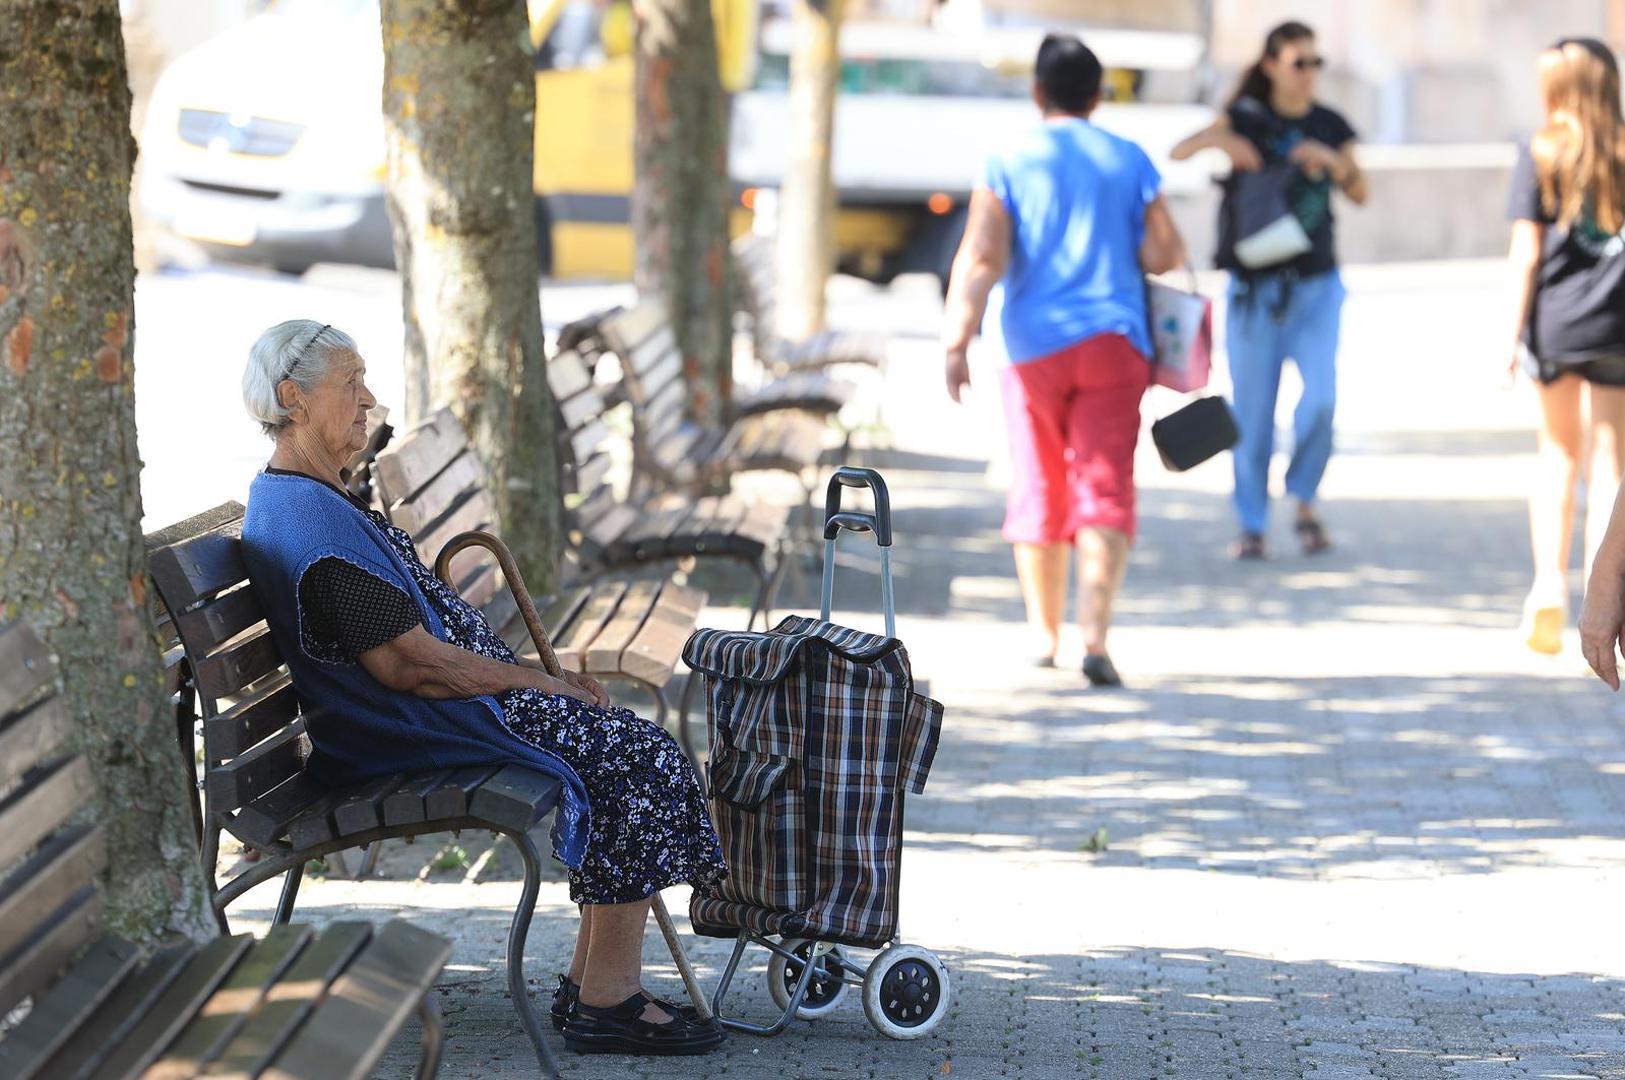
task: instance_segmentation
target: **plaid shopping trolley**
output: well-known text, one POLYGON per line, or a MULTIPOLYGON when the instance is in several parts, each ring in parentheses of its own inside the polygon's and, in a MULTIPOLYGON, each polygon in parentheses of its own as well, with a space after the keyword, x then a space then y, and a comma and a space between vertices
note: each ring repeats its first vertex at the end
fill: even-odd
POLYGON ((863 986, 865 1011, 878 1031, 896 1038, 916 1038, 931 1030, 947 1011, 949 975, 933 952, 897 942, 899 867, 905 794, 923 791, 938 743, 943 707, 915 690, 907 650, 896 637, 890 566, 890 502, 884 482, 874 470, 843 468, 831 479, 826 498, 825 560, 821 618, 788 617, 766 633, 699 629, 684 647, 685 662, 705 680, 711 753, 709 773, 713 815, 731 871, 728 878, 693 895, 689 916, 697 933, 737 939, 732 956, 713 999, 713 1010, 731 1028, 775 1035, 796 1015, 811 1019, 833 1010, 849 984, 863 986), (835 544, 841 530, 871 533, 880 547, 885 636, 830 623, 835 544), (770 950, 769 989, 784 1015, 768 1027, 723 1016, 722 1003, 745 949, 753 943, 770 950), (869 487, 876 505, 872 514, 840 510, 843 487, 869 487), (856 963, 841 946, 881 949, 867 968, 856 963))

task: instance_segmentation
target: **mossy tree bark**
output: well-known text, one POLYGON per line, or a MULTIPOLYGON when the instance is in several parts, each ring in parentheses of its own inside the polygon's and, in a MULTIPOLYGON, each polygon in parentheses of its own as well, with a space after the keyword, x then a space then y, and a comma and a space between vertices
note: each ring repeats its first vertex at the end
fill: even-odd
POLYGON ((778 204, 776 253, 778 276, 778 332, 789 341, 802 341, 823 329, 826 318, 825 290, 836 261, 834 230, 836 196, 831 169, 835 102, 840 70, 838 41, 845 0, 795 0, 792 17, 794 33, 790 64, 790 151, 778 204))
POLYGON ((556 585, 561 547, 559 466, 553 403, 546 376, 539 294, 532 177, 535 89, 524 0, 383 0, 381 17, 385 57, 384 107, 388 144, 388 203, 403 286, 409 421, 447 404, 459 414, 489 471, 504 538, 513 550, 531 590, 539 596, 556 585))
POLYGON ((147 591, 133 392, 133 257, 129 194, 135 147, 130 131, 130 100, 117 0, 13 0, 0 6, 0 603, 0 617, 28 622, 60 657, 66 695, 75 716, 75 742, 92 764, 99 790, 85 813, 106 828, 112 854, 106 887, 110 928, 147 944, 178 934, 201 938, 213 933, 190 818, 188 769, 178 754, 147 591))
POLYGON ((715 26, 709 0, 635 0, 635 177, 631 209, 636 246, 636 283, 640 292, 666 298, 690 389, 689 416, 702 423, 719 423, 731 396, 732 339, 731 268, 728 244, 728 113, 719 73, 715 26))

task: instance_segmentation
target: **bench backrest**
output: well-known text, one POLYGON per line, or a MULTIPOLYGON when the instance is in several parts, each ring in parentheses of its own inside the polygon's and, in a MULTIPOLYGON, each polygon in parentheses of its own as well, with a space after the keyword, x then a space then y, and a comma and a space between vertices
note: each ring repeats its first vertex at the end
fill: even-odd
POLYGON ((304 713, 283 658, 269 630, 241 554, 242 505, 230 502, 148 537, 149 571, 184 649, 203 727, 204 829, 225 828, 251 844, 261 847, 278 837, 266 834, 267 824, 234 815, 256 799, 300 775, 310 752, 304 713))
MULTIPOLYGON (((57 661, 24 623, 0 624, 0 867, 12 867, 0 883, 0 1017, 54 981, 57 973, 101 934, 102 897, 96 880, 107 864, 106 838, 101 825, 68 823, 93 792, 89 762, 65 750, 72 720, 66 701, 57 691, 57 661)), ((134 947, 127 947, 122 963, 134 962, 134 947)))
POLYGON ((777 334, 775 246, 772 239, 748 233, 732 242, 731 248, 736 270, 735 278, 740 309, 749 319, 754 356, 759 360, 772 356, 777 334))
POLYGON ((699 436, 700 429, 686 418, 686 404, 689 392, 683 369, 683 361, 663 300, 647 297, 632 308, 606 317, 601 324, 602 338, 620 359, 623 389, 633 411, 632 438, 635 475, 655 476, 673 473, 699 436))
POLYGON ((593 381, 593 361, 573 349, 557 354, 548 365, 550 384, 559 407, 566 460, 565 478, 566 494, 564 521, 570 540, 587 563, 602 564, 602 552, 642 515, 620 496, 609 477, 615 455, 613 445, 619 439, 624 453, 624 436, 617 435, 606 415, 615 405, 593 381))

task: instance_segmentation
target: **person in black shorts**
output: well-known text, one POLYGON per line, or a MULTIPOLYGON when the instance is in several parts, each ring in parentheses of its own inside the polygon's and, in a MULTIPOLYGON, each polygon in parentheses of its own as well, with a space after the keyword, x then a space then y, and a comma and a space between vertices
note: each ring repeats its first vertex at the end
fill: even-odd
POLYGON ((1603 535, 1625 463, 1625 183, 1625 122, 1621 116, 1619 67, 1610 49, 1594 39, 1563 39, 1539 54, 1539 71, 1547 122, 1521 149, 1510 184, 1512 324, 1506 364, 1509 372, 1522 372, 1535 382, 1539 404, 1539 466, 1530 496, 1533 581, 1524 605, 1519 635, 1530 648, 1543 653, 1558 653, 1567 616, 1569 559, 1576 485, 1587 474, 1590 492, 1585 534, 1586 570, 1589 576, 1603 535))

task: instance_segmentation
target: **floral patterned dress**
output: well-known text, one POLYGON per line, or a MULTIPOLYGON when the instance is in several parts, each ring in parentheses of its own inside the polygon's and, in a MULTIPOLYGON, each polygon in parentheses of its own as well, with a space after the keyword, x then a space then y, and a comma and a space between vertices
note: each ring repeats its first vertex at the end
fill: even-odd
MULTIPOLYGON (((553 695, 534 689, 514 689, 499 695, 505 725, 516 736, 561 758, 585 785, 591 811, 587 845, 580 868, 569 870, 570 897, 576 904, 615 904, 640 900, 681 881, 705 887, 728 874, 719 841, 689 760, 671 735, 660 726, 621 707, 598 708, 565 695, 553 695)), ((432 573, 419 559, 410 536, 369 507, 363 511, 393 547, 447 630, 451 644, 502 662, 516 663, 515 655, 478 612, 432 573)), ((341 567, 370 579, 364 585, 376 596, 377 587, 400 591, 349 563, 341 567)), ((377 624, 382 604, 350 611, 377 624)), ((351 628, 346 639, 367 638, 368 628, 351 628)))

